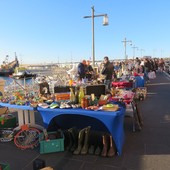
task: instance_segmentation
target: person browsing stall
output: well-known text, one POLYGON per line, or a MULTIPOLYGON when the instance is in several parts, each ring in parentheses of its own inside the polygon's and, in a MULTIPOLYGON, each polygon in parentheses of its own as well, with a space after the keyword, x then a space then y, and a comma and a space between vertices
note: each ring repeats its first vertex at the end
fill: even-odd
POLYGON ((105 55, 103 62, 103 67, 101 71, 101 75, 102 74, 105 76, 104 83, 106 85, 106 89, 110 89, 111 87, 112 76, 114 72, 114 68, 113 63, 110 62, 108 57, 106 56, 105 55))
POLYGON ((84 80, 86 73, 86 60, 81 60, 83 61, 79 63, 78 66, 77 70, 78 78, 81 82, 83 78, 84 80))
POLYGON ((90 63, 90 60, 87 60, 86 63, 86 79, 87 77, 88 81, 91 81, 93 76, 94 72, 93 68, 90 63))

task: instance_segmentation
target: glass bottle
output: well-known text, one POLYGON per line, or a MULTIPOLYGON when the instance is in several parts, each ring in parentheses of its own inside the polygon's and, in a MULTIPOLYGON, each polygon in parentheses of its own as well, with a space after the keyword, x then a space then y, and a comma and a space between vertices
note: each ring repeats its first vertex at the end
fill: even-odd
POLYGON ((84 91, 83 86, 81 86, 79 92, 79 104, 81 104, 81 101, 84 97, 84 91))
POLYGON ((75 87, 75 104, 78 104, 79 102, 79 92, 78 87, 75 87))
POLYGON ((70 102, 73 103, 75 102, 75 95, 73 91, 73 88, 70 88, 70 102))

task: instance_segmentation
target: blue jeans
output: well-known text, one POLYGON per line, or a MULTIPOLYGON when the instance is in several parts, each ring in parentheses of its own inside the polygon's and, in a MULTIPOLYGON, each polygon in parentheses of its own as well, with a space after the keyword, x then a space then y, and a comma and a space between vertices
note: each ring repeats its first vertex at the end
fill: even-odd
POLYGON ((106 90, 110 89, 111 87, 111 80, 104 80, 104 84, 106 85, 106 90))

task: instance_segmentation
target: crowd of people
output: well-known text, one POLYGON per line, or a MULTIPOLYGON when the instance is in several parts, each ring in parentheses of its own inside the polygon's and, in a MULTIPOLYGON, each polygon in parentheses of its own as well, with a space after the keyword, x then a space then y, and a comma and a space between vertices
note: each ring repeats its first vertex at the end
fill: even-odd
MULTIPOLYGON (((100 66, 98 66, 99 73, 103 76, 103 81, 107 88, 110 89, 111 85, 110 87, 112 80, 116 81, 121 77, 124 75, 131 75, 135 76, 143 74, 146 82, 149 81, 148 73, 151 72, 156 72, 158 69, 161 73, 164 69, 165 63, 163 58, 140 58, 140 60, 137 56, 134 60, 132 59, 131 59, 124 61, 118 61, 120 62, 114 61, 110 61, 108 56, 105 56, 100 66)), ((90 81, 97 77, 93 67, 92 67, 89 60, 81 60, 83 61, 79 63, 77 69, 77 76, 79 81, 86 79, 89 81, 90 81)))

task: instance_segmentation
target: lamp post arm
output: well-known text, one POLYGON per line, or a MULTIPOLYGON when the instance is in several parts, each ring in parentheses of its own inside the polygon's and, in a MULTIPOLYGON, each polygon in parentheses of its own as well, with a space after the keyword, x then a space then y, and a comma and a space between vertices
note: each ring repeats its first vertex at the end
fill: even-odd
POLYGON ((131 47, 133 48, 133 61, 135 58, 135 49, 137 49, 139 48, 135 46, 131 47))
MULTIPOLYGON (((107 16, 107 14, 101 14, 97 15, 94 15, 93 17, 97 17, 107 16)), ((85 16, 82 18, 93 18, 91 17, 93 16, 85 16)))
POLYGON ((126 40, 126 36, 123 42, 122 40, 123 44, 124 42, 125 52, 125 60, 127 60, 128 59, 126 53, 126 43, 128 42, 132 44, 132 41, 130 40, 126 40))

